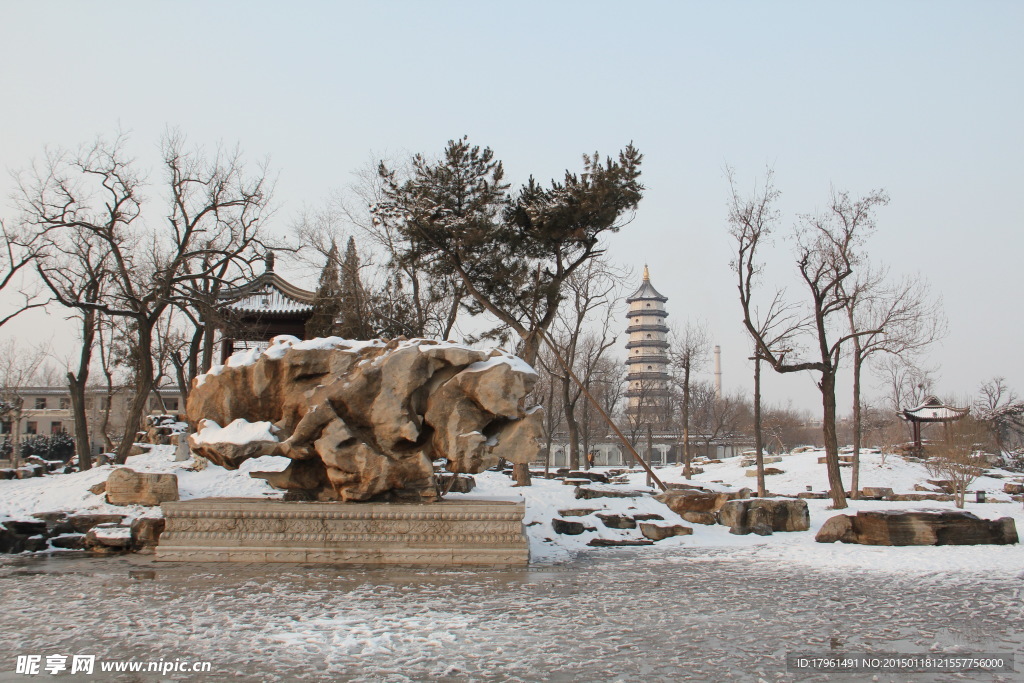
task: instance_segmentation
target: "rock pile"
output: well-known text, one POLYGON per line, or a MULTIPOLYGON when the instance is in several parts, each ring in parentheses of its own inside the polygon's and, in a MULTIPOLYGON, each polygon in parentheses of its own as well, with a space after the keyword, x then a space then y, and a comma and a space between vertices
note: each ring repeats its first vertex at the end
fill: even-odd
POLYGON ((543 431, 543 414, 539 408, 527 410, 523 401, 536 380, 535 372, 520 360, 504 352, 422 340, 403 340, 360 342, 331 338, 304 341, 282 335, 265 351, 241 352, 196 381, 186 408, 194 434, 189 439, 191 450, 214 463, 232 469, 248 458, 264 455, 282 455, 295 461, 285 471, 265 478, 279 488, 308 492, 318 500, 362 501, 381 497, 432 502, 439 497, 432 461, 446 458, 448 472, 476 474, 504 460, 523 464, 535 459, 543 431))

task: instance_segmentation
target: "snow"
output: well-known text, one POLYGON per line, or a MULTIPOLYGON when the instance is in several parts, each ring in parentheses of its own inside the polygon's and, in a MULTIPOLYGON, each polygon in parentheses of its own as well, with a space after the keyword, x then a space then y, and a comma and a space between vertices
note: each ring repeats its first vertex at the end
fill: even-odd
POLYGON ((200 428, 191 438, 194 444, 206 444, 227 443, 241 445, 253 442, 274 442, 279 441, 273 432, 277 430, 270 421, 261 421, 252 423, 242 418, 238 418, 222 428, 215 421, 206 419, 199 421, 200 428))
MULTIPOLYGON (((356 353, 367 348, 384 348, 385 342, 379 339, 367 340, 352 340, 333 336, 303 340, 291 335, 278 335, 272 339, 267 349, 249 349, 236 352, 227 360, 226 367, 242 367, 255 364, 262 355, 271 360, 280 360, 289 349, 301 351, 312 350, 331 350, 335 349, 356 353)), ((527 374, 536 375, 535 369, 513 354, 499 349, 475 349, 469 346, 448 341, 437 342, 433 340, 411 339, 401 343, 398 348, 406 348, 417 346, 423 351, 436 348, 458 348, 492 353, 492 357, 469 366, 466 371, 476 372, 485 370, 498 364, 507 364, 517 371, 527 374), (432 341, 428 346, 421 343, 425 341, 432 341)), ((203 386, 208 375, 218 375, 223 372, 225 365, 215 365, 206 373, 196 377, 196 386, 203 386)))
POLYGON ((98 539, 113 540, 131 538, 131 529, 127 526, 117 526, 99 525, 93 529, 93 533, 98 539))
MULTIPOLYGON (((705 555, 721 562, 725 551, 730 561, 841 572, 856 571, 921 577, 932 573, 983 573, 988 576, 1018 576, 1024 564, 1024 546, 962 546, 888 547, 816 543, 814 536, 827 519, 836 514, 855 514, 860 510, 953 510, 953 502, 929 501, 901 502, 850 500, 848 510, 830 511, 831 500, 807 500, 812 525, 808 532, 776 533, 770 537, 732 535, 727 527, 688 523, 652 497, 575 499, 575 487, 554 479, 534 478, 533 486, 515 488, 508 476, 492 471, 475 475, 477 486, 470 494, 448 494, 450 499, 505 500, 526 502, 525 525, 533 565, 544 566, 566 562, 588 554, 616 552, 586 545, 593 539, 642 539, 639 529, 607 529, 596 514, 659 514, 664 520, 649 520, 660 525, 679 524, 693 528, 693 535, 673 537, 633 551, 663 562, 700 562, 705 555), (575 536, 554 533, 551 522, 558 517, 582 523, 591 530, 575 536), (562 516, 561 510, 594 510, 583 516, 562 516)), ((90 494, 87 488, 105 480, 114 466, 106 465, 82 472, 0 482, 0 519, 31 519, 31 513, 61 510, 71 513, 120 513, 129 518, 160 515, 159 508, 108 505, 103 495, 90 494)), ((178 476, 180 498, 231 497, 281 498, 282 492, 272 489, 264 480, 249 478, 251 471, 280 471, 291 461, 278 455, 250 459, 234 472, 211 464, 196 472, 190 462, 175 462, 173 446, 156 446, 144 454, 131 457, 125 465, 141 472, 171 472, 178 476)), ((908 492, 931 477, 923 465, 895 455, 862 453, 861 485, 893 488, 896 493, 908 492)), ((810 450, 784 456, 781 462, 770 464, 784 473, 766 477, 771 493, 795 495, 810 486, 816 491, 826 490, 825 466, 817 462, 823 451, 810 450)), ((686 481, 680 467, 655 468, 665 483, 686 482, 714 490, 734 490, 755 485, 738 457, 699 465, 705 471, 686 481)), ((1006 478, 981 476, 970 489, 986 491, 989 503, 976 503, 970 495, 965 509, 981 518, 1011 517, 1024 536, 1024 508, 1002 491, 1004 482, 1024 479, 1022 475, 990 469, 1006 478)), ((643 472, 633 472, 624 485, 591 484, 589 488, 653 492, 643 472)), ((261 437, 271 436, 266 423, 247 423, 237 427, 239 434, 261 430, 261 437)), ((843 468, 844 483, 848 484, 849 469, 843 468)))
POLYGON ((463 372, 482 372, 498 365, 505 364, 511 366, 514 371, 530 375, 537 375, 536 371, 528 364, 520 358, 510 353, 494 350, 495 355, 483 361, 479 361, 468 366, 463 372))
MULTIPOLYGON (((34 512, 64 511, 70 514, 124 514, 128 520, 140 517, 161 516, 160 507, 130 506, 116 506, 106 503, 105 495, 89 493, 89 488, 106 480, 115 465, 94 466, 89 470, 67 474, 56 474, 40 477, 0 481, 0 523, 6 519, 31 520, 34 512)), ((270 456, 251 459, 243 463, 238 470, 230 470, 211 464, 198 471, 191 469, 193 465, 191 461, 174 462, 175 446, 154 446, 146 453, 129 457, 125 466, 139 472, 172 473, 178 477, 179 496, 183 500, 211 497, 236 497, 281 498, 282 492, 274 489, 263 480, 250 478, 249 471, 274 471, 285 458, 270 456)))

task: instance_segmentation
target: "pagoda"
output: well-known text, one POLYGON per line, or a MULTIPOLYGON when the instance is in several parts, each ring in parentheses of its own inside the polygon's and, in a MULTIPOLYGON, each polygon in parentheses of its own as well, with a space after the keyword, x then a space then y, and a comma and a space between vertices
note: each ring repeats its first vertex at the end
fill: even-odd
POLYGON ((269 251, 265 258, 265 272, 254 279, 237 287, 228 289, 218 294, 219 307, 225 322, 220 329, 222 364, 236 351, 254 348, 266 348, 272 338, 278 335, 290 335, 304 339, 306 321, 312 316, 315 294, 292 284, 274 272, 274 253, 269 251))
POLYGON ((627 298, 629 325, 625 331, 629 336, 627 344, 627 413, 649 423, 657 422, 664 418, 669 396, 668 350, 669 344, 667 338, 669 330, 665 323, 667 298, 656 290, 650 282, 649 270, 645 264, 642 284, 639 289, 627 298))

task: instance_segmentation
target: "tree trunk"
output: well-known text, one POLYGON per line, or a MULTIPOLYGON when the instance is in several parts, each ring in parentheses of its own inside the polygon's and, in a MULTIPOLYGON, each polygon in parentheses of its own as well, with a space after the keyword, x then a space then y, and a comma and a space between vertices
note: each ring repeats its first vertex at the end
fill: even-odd
POLYGON ((755 455, 756 461, 758 497, 764 498, 767 494, 764 469, 763 440, 761 421, 761 390, 760 386, 761 372, 761 358, 759 353, 755 352, 753 417, 754 423, 755 455))
POLYGON ((13 411, 12 430, 12 443, 11 460, 13 469, 21 466, 21 450, 20 446, 21 436, 21 423, 24 413, 21 403, 22 399, 18 396, 15 400, 19 402, 18 407, 13 411))
POLYGON ((853 368, 853 460, 851 470, 851 498, 856 500, 860 498, 860 490, 859 477, 862 422, 860 378, 863 360, 859 341, 855 336, 854 341, 853 368))
POLYGON ((568 466, 571 471, 579 470, 580 466, 579 439, 579 428, 575 416, 575 406, 571 400, 570 395, 570 377, 567 375, 562 378, 562 391, 564 411, 566 422, 569 444, 568 442, 569 451, 568 466))
POLYGON ((135 391, 128 413, 122 439, 116 450, 115 460, 116 464, 123 465, 126 461, 133 445, 151 392, 153 388, 152 329, 147 326, 149 321, 139 321, 138 354, 138 370, 135 391))
POLYGON ((845 509, 847 505, 839 464, 836 425, 835 370, 831 368, 826 371, 822 371, 819 387, 821 391, 823 404, 823 436, 826 455, 826 464, 833 509, 845 509))
POLYGON ((690 446, 689 423, 690 383, 690 367, 688 363, 684 370, 683 395, 683 403, 682 407, 683 419, 683 445, 684 467, 684 477, 688 480, 692 478, 692 456, 690 446))
POLYGON ((91 448, 88 432, 88 426, 85 408, 85 382, 77 380, 73 373, 69 372, 67 374, 73 417, 75 424, 74 433, 76 453, 78 457, 79 468, 84 471, 90 469, 92 465, 91 448))

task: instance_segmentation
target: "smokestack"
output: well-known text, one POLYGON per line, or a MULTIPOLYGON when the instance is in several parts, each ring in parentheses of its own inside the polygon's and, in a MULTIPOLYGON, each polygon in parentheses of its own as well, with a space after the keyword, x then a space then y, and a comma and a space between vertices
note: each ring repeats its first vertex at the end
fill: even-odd
POLYGON ((719 345, 714 346, 714 372, 715 394, 717 399, 722 399, 722 383, 721 360, 721 350, 719 345))

